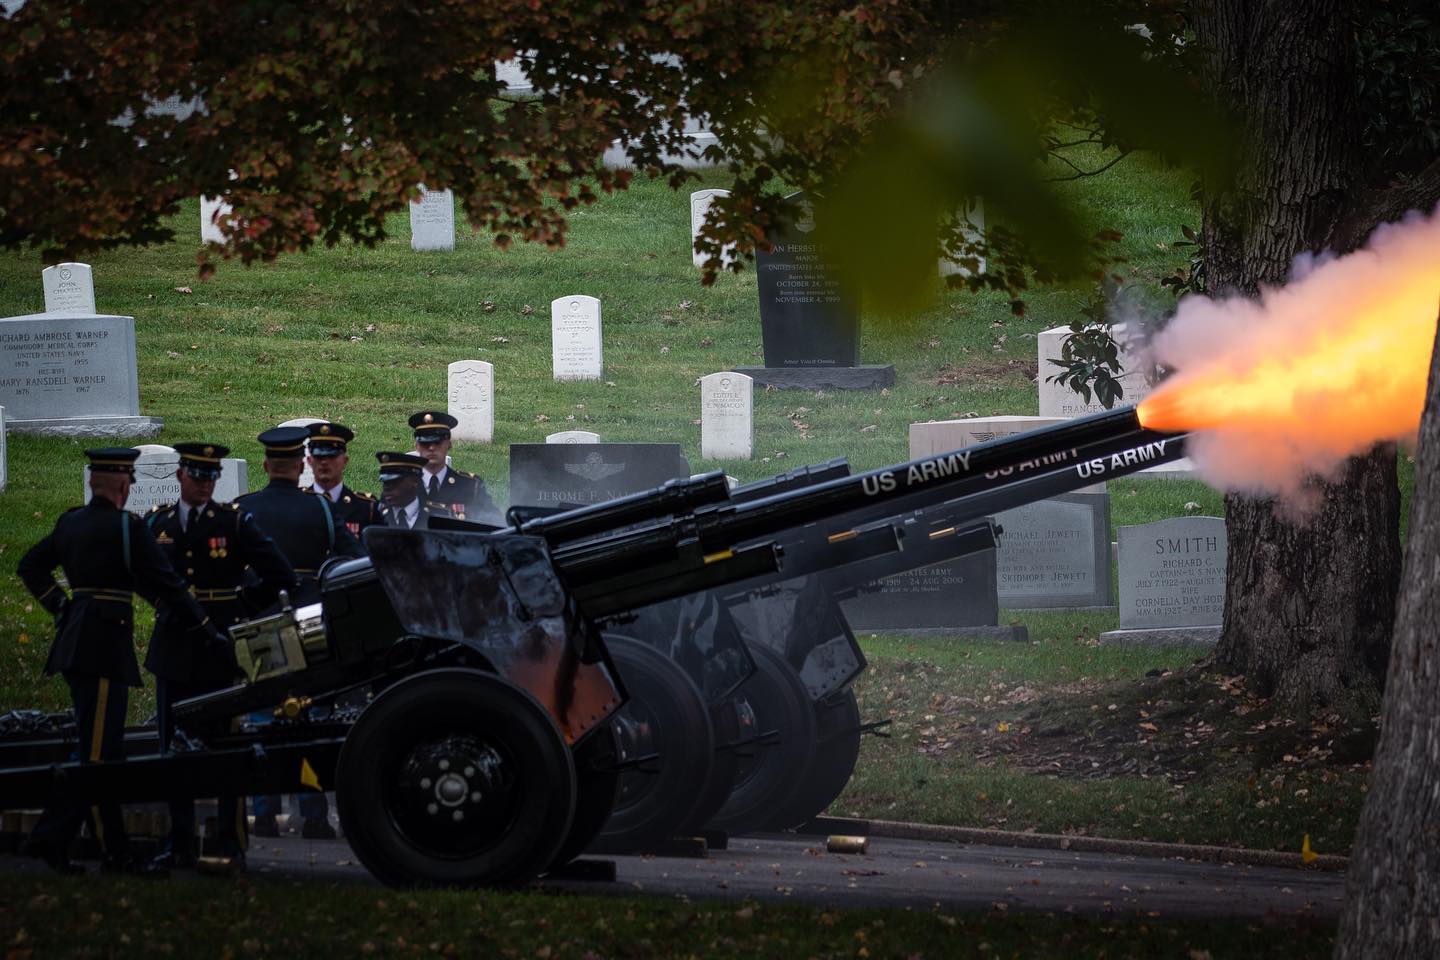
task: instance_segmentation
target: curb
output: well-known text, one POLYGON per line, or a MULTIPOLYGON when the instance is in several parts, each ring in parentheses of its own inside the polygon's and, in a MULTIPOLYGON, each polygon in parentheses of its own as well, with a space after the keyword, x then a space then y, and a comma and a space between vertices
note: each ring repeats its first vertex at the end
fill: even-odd
POLYGON ((878 820, 820 817, 798 828, 797 833, 811 835, 843 834, 892 839, 986 845, 1142 856, 1333 872, 1348 870, 1349 857, 1336 855, 1318 855, 1307 865, 1301 853, 1215 846, 1114 839, 1085 836, 1072 836, 878 820))

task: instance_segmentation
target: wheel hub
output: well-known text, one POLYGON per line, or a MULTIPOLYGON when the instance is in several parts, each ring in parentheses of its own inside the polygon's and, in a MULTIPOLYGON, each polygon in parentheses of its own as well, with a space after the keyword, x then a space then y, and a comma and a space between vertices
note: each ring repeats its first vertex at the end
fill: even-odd
POLYGON ((509 819, 510 789, 515 775, 497 749, 471 734, 452 734, 416 744, 401 763, 396 781, 392 811, 398 825, 417 843, 458 854, 493 842, 509 819))

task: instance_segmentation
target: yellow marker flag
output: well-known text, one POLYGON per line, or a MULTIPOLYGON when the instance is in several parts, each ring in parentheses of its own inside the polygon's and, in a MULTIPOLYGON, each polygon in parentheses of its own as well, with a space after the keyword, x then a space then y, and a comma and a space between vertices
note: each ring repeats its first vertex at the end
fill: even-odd
POLYGON ((302 785, 309 787, 317 791, 323 792, 323 789, 314 770, 306 759, 302 758, 302 765, 300 775, 300 781, 302 785))
POLYGON ((1305 834, 1303 839, 1301 852, 1303 863, 1308 865, 1318 858, 1318 854, 1312 851, 1309 834, 1305 834))

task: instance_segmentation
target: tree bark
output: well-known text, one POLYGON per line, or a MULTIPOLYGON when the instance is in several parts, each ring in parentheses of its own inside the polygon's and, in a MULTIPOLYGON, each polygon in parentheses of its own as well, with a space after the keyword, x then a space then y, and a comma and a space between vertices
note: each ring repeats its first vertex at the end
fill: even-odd
MULTIPOLYGON (((1207 52, 1208 81, 1223 102, 1235 105, 1243 135, 1238 169, 1233 181, 1218 189, 1207 183, 1203 210, 1207 284, 1211 293, 1255 295, 1262 286, 1284 283, 1297 253, 1330 249, 1343 253, 1357 246, 1376 222, 1355 229, 1353 215, 1365 195, 1359 182, 1359 118, 1353 106, 1355 83, 1351 7, 1342 0, 1213 0, 1202 4, 1196 22, 1198 39, 1207 52)), ((1399 494, 1393 446, 1350 461, 1335 482, 1313 481, 1315 510, 1298 518, 1275 500, 1227 496, 1228 559, 1224 628, 1215 656, 1221 667, 1245 674, 1250 688, 1302 712, 1373 690, 1382 677, 1389 646, 1400 563, 1398 535, 1399 494)))
POLYGON ((1440 955, 1440 628, 1440 443, 1440 351, 1434 352, 1416 459, 1415 485, 1393 649, 1389 663, 1379 742, 1347 879, 1346 897, 1335 954, 1337 960, 1431 960, 1440 955))

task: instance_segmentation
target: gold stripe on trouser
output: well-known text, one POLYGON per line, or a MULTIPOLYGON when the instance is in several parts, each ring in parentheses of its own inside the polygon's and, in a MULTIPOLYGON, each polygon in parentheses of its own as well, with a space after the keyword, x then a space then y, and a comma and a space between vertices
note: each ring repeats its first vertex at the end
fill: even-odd
MULTIPOLYGON (((89 762, 100 763, 106 710, 108 706, 109 678, 102 677, 98 679, 95 717, 92 728, 92 743, 90 751, 89 762)), ((103 847, 105 843, 104 831, 98 806, 91 806, 92 819, 97 838, 103 847)))

